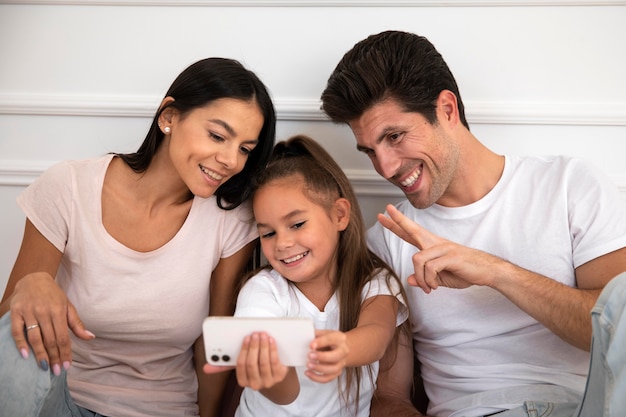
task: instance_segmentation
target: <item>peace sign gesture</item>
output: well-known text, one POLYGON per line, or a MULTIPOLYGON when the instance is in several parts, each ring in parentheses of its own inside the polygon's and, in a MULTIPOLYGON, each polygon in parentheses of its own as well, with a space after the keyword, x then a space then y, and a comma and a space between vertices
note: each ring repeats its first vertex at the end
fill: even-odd
POLYGON ((412 256, 414 268, 414 273, 408 277, 408 283, 413 286, 417 286, 427 293, 441 286, 453 288, 464 288, 474 285, 493 285, 498 270, 510 263, 481 251, 463 246, 438 236, 429 231, 405 216, 393 205, 386 205, 388 217, 379 213, 378 220, 382 226, 389 230, 408 243, 420 250, 412 256))

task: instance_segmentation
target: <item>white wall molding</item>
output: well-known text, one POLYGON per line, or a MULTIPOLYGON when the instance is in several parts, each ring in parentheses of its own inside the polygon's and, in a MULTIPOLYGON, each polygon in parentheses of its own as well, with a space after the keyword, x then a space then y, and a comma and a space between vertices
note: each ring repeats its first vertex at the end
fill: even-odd
MULTIPOLYGON (((523 102, 477 102, 465 101, 467 119, 472 124, 509 124, 626 126, 626 102, 618 103, 568 103, 546 102, 539 103, 523 102)), ((0 115, 90 116, 103 117, 129 117, 152 118, 156 108, 160 102, 160 98, 148 96, 99 96, 0 94, 0 115)), ((276 98, 275 103, 278 120, 311 121, 328 120, 320 109, 320 101, 316 99, 284 99, 276 98)))
MULTIPOLYGON (((58 161, 22 161, 0 160, 0 187, 5 186, 18 186, 23 187, 27 186, 31 183, 46 169, 58 161)), ((400 198, 403 194, 399 189, 381 177, 373 170, 364 170, 346 169, 345 172, 352 184, 357 195, 365 197, 383 197, 400 198)), ((611 180, 615 183, 626 201, 626 176, 610 176, 611 180)))
POLYGON ((0 160, 0 186, 26 186, 30 184, 56 161, 28 161, 6 160, 0 160))
POLYGON ((626 102, 618 103, 536 102, 476 102, 468 101, 464 103, 466 108, 466 117, 471 124, 520 124, 543 125, 565 125, 626 126, 626 102))
POLYGON ((352 184, 355 192, 359 196, 373 196, 378 197, 382 196, 387 197, 402 197, 403 193, 396 187, 383 178, 373 170, 364 170, 346 169, 344 172, 352 184))
POLYGON ((0 0, 0 4, 41 5, 71 5, 94 6, 168 6, 183 7, 187 6, 226 7, 498 7, 541 6, 611 6, 626 5, 626 0, 492 0, 360 0, 0 0))
POLYGON ((155 111, 161 100, 155 97, 139 96, 95 96, 61 95, 10 94, 0 94, 0 114, 15 115, 76 116, 119 117, 153 117, 155 111))

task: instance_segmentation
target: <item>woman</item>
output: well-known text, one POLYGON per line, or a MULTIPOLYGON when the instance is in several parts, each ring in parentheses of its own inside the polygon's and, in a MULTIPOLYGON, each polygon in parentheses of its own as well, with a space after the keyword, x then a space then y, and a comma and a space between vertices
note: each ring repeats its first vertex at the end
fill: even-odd
POLYGON ((52 167, 17 198, 27 217, 23 241, 0 307, 0 362, 0 415, 94 416, 99 415, 156 416, 216 415, 225 377, 209 377, 200 371, 205 359, 200 327, 206 315, 232 315, 237 282, 251 255, 257 235, 247 201, 250 194, 250 180, 267 162, 275 136, 275 113, 269 93, 260 80, 236 61, 211 57, 191 65, 180 74, 169 89, 138 152, 127 154, 112 154, 90 160, 65 162, 52 167))

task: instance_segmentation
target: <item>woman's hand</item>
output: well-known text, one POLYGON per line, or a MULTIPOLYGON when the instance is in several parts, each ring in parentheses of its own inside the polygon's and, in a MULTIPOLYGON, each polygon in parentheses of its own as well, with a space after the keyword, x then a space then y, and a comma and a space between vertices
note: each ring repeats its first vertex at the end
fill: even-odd
POLYGON ((324 330, 316 330, 316 337, 311 344, 311 351, 305 374, 312 380, 317 382, 324 383, 331 381, 338 377, 342 372, 346 365, 346 361, 349 351, 346 334, 340 331, 324 330))
POLYGON ((51 368, 55 375, 61 374, 61 367, 66 369, 70 367, 72 359, 69 329, 78 337, 85 340, 94 339, 94 335, 85 329, 74 307, 50 275, 44 272, 35 272, 26 275, 17 282, 9 301, 12 326, 12 334, 17 348, 23 357, 27 358, 29 354, 29 345, 42 369, 47 370, 51 368))

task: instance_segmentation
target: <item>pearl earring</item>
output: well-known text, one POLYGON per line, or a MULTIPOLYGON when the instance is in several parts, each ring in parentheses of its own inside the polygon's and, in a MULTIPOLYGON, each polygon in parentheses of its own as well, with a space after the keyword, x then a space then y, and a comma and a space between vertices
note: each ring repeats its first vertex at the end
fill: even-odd
POLYGON ((165 134, 169 134, 171 132, 171 128, 169 126, 165 126, 167 127, 164 127, 164 132, 165 134))

